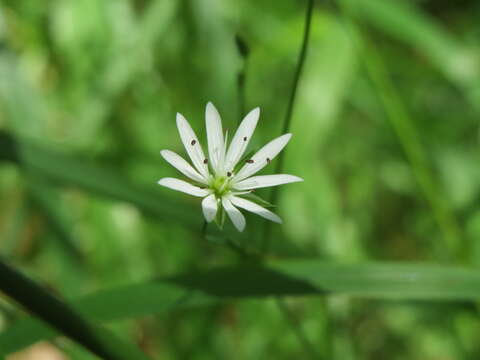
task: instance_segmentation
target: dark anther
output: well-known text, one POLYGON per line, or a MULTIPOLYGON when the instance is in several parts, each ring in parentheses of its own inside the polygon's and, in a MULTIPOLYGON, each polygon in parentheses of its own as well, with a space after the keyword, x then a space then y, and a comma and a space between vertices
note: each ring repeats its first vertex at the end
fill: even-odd
POLYGON ((243 141, 247 141, 247 137, 245 137, 244 136, 243 141))
POLYGON ((270 158, 267 157, 266 159, 267 163, 270 163, 271 162, 270 158))
POLYGON ((231 172, 227 172, 227 176, 229 177, 233 174, 231 172))
POLYGON ((250 159, 246 161, 246 162, 250 164, 254 163, 254 160, 250 159))
POLYGON ((196 140, 192 140, 191 143, 192 146, 196 144, 196 140))
POLYGON ((203 163, 206 164, 208 163, 208 159, 204 159, 203 163))

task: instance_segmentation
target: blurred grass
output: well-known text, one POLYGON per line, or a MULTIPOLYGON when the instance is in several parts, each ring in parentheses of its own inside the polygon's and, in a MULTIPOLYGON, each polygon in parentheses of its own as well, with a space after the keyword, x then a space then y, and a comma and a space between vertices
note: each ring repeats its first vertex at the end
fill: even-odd
POLYGON ((361 53, 361 57, 364 61, 366 71, 384 109, 386 117, 391 124, 397 135, 408 160, 421 192, 431 207, 435 219, 443 235, 443 242, 437 247, 438 239, 432 247, 437 249, 438 258, 463 260, 465 256, 460 253, 458 244, 462 235, 456 220, 447 201, 441 195, 440 187, 435 181, 422 145, 422 141, 412 119, 397 92, 382 58, 377 51, 374 45, 364 39, 361 31, 352 20, 352 12, 349 7, 340 1, 343 10, 342 14, 344 18, 352 39, 361 53))
MULTIPOLYGON (((189 273, 101 291, 73 301, 75 308, 87 318, 103 322, 148 315, 154 313, 169 311, 177 312, 185 308, 196 308, 229 300, 251 298, 262 298, 276 296, 301 296, 318 294, 345 295, 362 298, 400 300, 432 300, 441 301, 476 300, 480 295, 480 275, 477 271, 429 264, 378 263, 341 265, 310 260, 270 262, 266 267, 248 263, 243 266, 231 267, 222 267, 199 273, 189 273)), ((18 350, 37 341, 50 338, 56 333, 41 324, 38 320, 28 318, 18 322, 0 338, 0 348, 7 353, 18 350)))
MULTIPOLYGON (((106 360, 113 360, 132 359, 147 360, 148 358, 136 347, 118 338, 105 329, 101 327, 94 325, 89 321, 85 319, 69 306, 50 294, 40 286, 29 279, 6 263, 2 261, 0 263, 0 273, 2 276, 1 291, 17 303, 24 307, 54 328, 84 347, 97 356, 106 360)), ((13 342, 7 341, 0 349, 9 346, 13 342)))
MULTIPOLYGON (((157 154, 165 147, 184 154, 175 127, 175 112, 183 112, 203 141, 203 115, 205 103, 213 100, 231 134, 242 108, 261 107, 261 119, 251 147, 256 148, 280 133, 303 29, 305 1, 255 2, 124 0, 105 2, 93 0, 55 0, 47 2, 3 0, 0 9, 0 252, 34 279, 72 300, 167 274, 192 273, 240 260, 216 237, 213 242, 202 239, 199 201, 155 187, 159 177, 178 175, 157 154), (250 49, 246 69, 234 42, 238 33, 250 49), (238 102, 237 76, 245 69, 245 98, 238 102)), ((375 268, 375 261, 458 263, 470 264, 467 272, 475 278, 480 258, 478 115, 480 101, 479 74, 480 51, 477 21, 480 9, 476 1, 386 0, 341 0, 349 10, 346 15, 337 2, 315 2, 310 46, 292 120, 293 139, 286 149, 284 171, 303 177, 306 182, 281 188, 276 209, 286 224, 275 228, 270 257, 298 257, 328 260, 337 264, 360 263, 386 276, 383 268, 375 268)), ((320 355, 329 359, 474 359, 480 357, 477 284, 470 284, 471 295, 446 304, 425 300, 411 302, 406 288, 398 289, 396 301, 360 300, 357 295, 295 297, 287 301, 290 311, 320 355)), ((122 337, 131 339, 154 358, 170 359, 239 358, 304 358, 305 352, 272 300, 248 299, 160 313, 155 310, 131 320, 116 321, 108 327, 122 337)), ((248 215, 246 233, 238 236, 228 228, 227 236, 254 252, 259 249, 264 220, 248 215)), ((0 332, 13 331, 22 312, 0 299, 0 332)), ((91 359, 90 355, 67 341, 54 342, 71 359, 91 359)), ((438 298, 446 299, 459 283, 442 287, 448 268, 438 264, 438 298)), ((341 272, 331 274, 333 284, 340 284, 341 272)), ((313 276, 321 272, 307 267, 302 271, 313 276)), ((400 265, 397 276, 409 275, 400 265)), ((108 310, 109 301, 100 302, 108 310)))

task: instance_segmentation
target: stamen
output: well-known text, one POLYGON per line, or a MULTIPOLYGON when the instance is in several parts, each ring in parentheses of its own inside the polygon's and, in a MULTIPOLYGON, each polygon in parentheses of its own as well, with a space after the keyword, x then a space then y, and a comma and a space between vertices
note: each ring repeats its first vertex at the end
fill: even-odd
POLYGON ((204 159, 203 163, 206 164, 208 164, 208 159, 204 159))
POLYGON ((196 140, 192 140, 191 143, 192 147, 193 146, 196 144, 196 140))
POLYGON ((227 176, 229 177, 233 174, 231 172, 227 172, 227 176))
POLYGON ((244 136, 243 141, 247 141, 247 137, 245 137, 244 136))
POLYGON ((267 163, 270 163, 271 162, 270 158, 267 157, 266 159, 267 163))
POLYGON ((250 159, 246 161, 246 162, 250 164, 254 163, 254 160, 250 159))

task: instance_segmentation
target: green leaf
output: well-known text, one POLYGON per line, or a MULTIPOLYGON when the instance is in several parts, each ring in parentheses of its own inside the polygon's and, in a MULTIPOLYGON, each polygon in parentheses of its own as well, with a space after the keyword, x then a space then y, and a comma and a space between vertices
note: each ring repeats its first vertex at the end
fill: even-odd
MULTIPOLYGON (((125 343, 105 329, 97 326, 84 319, 68 305, 50 294, 32 281, 10 266, 0 261, 0 276, 2 280, 0 284, 0 289, 8 296, 50 325, 101 358, 109 360, 148 359, 143 353, 132 345, 125 343)), ((0 350, 4 351, 5 346, 1 345, 0 350)), ((1 357, 6 353, 0 353, 1 357)))
POLYGON ((441 23, 410 2, 390 0, 341 0, 350 5, 355 14, 362 19, 375 26, 382 31, 420 50, 455 83, 462 86, 467 85, 475 85, 479 78, 478 63, 478 56, 464 44, 453 36, 447 28, 442 27, 441 23))
POLYGON ((136 184, 126 179, 124 175, 104 166, 96 165, 91 162, 72 156, 55 152, 28 142, 15 140, 10 134, 0 131, 0 145, 5 144, 5 148, 0 148, 0 159, 7 160, 15 159, 24 170, 46 179, 53 183, 65 186, 74 186, 94 193, 98 195, 131 203, 148 214, 152 215, 159 219, 178 223, 185 226, 196 228, 200 228, 201 224, 200 212, 191 212, 191 206, 186 201, 182 201, 179 194, 171 197, 162 194, 163 190, 156 186, 149 187, 136 184), (15 149, 15 153, 11 154, 12 149, 15 149))
MULTIPOLYGON (((480 273, 476 270, 457 267, 427 264, 376 263, 360 264, 339 264, 323 262, 316 260, 297 260, 293 261, 274 261, 265 266, 250 262, 240 266, 218 268, 207 271, 175 276, 101 291, 72 302, 76 310, 92 319, 104 322, 147 315, 189 307, 204 306, 228 300, 277 296, 298 296, 338 294, 375 299, 448 301, 476 300, 480 298, 480 273)), ((50 338, 55 334, 30 317, 16 322, 10 329, 0 336, 0 354, 7 354, 40 340, 50 338)))
POLYGON ((29 193, 37 206, 42 212, 46 218, 50 227, 56 236, 55 237, 59 242, 64 254, 76 265, 84 266, 84 257, 81 251, 76 244, 71 230, 73 227, 72 221, 68 218, 66 213, 62 210, 63 207, 58 194, 55 189, 50 186, 39 178, 30 178, 28 184, 29 193))

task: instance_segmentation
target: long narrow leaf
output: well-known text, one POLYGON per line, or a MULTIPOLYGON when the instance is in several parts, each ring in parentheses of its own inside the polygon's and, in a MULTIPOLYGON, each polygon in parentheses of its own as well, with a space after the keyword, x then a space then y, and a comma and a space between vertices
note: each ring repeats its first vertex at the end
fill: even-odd
MULTIPOLYGON (((39 286, 16 270, 0 260, 0 289, 7 295, 46 322, 61 332, 93 353, 106 360, 147 359, 147 357, 138 349, 121 341, 104 329, 93 325, 88 321, 84 319, 66 304, 44 290, 39 286)), ((4 346, 0 346, 3 352, 4 346)))
POLYGON ((50 227, 55 235, 64 254, 77 265, 82 265, 84 259, 81 251, 75 243, 74 237, 69 229, 73 226, 62 210, 60 208, 61 202, 57 193, 54 188, 45 183, 41 179, 35 178, 33 179, 29 179, 28 187, 29 193, 36 205, 44 214, 50 227))
MULTIPOLYGON (((48 180, 48 185, 55 184, 60 186, 75 187, 88 191, 95 195, 127 202, 135 206, 146 214, 153 216, 157 219, 177 224, 197 230, 201 228, 203 220, 199 206, 197 211, 192 210, 192 204, 182 199, 182 194, 165 195, 157 185, 147 186, 137 184, 130 181, 122 174, 112 169, 75 156, 59 153, 24 140, 20 141, 8 133, 0 131, 0 161, 13 161, 30 174, 48 180)), ((279 242, 271 245, 276 254, 286 254, 298 256, 307 256, 305 252, 290 243, 284 242, 279 242)), ((236 237, 242 236, 237 233, 233 233, 229 236, 236 237)), ((156 182, 152 180, 152 184, 156 182)))
MULTIPOLYGON (((124 175, 117 173, 113 170, 107 169, 78 158, 55 152, 25 141, 16 141, 7 133, 0 131, 0 160, 15 160, 25 169, 37 176, 41 176, 53 182, 61 185, 78 187, 99 195, 131 203, 140 209, 161 219, 172 221, 187 226, 201 228, 201 217, 199 212, 192 212, 188 203, 180 201, 178 197, 174 198, 166 197, 153 187, 147 187, 135 184, 127 180, 124 175)), ((157 182, 152 180, 152 184, 157 182)))
MULTIPOLYGON (((83 314, 98 321, 108 321, 141 316, 188 307, 203 306, 234 299, 257 298, 276 296, 303 296, 325 294, 337 294, 378 299, 445 301, 456 301, 475 300, 480 298, 480 272, 464 268, 425 264, 373 263, 365 264, 338 264, 321 262, 316 260, 298 260, 294 261, 275 261, 266 266, 247 264, 241 266, 220 268, 208 271, 170 277, 98 292, 72 302, 76 309, 83 314)), ((6 354, 17 350, 36 341, 52 337, 55 333, 43 327, 35 319, 28 318, 18 322, 0 337, 0 354, 6 354)))

